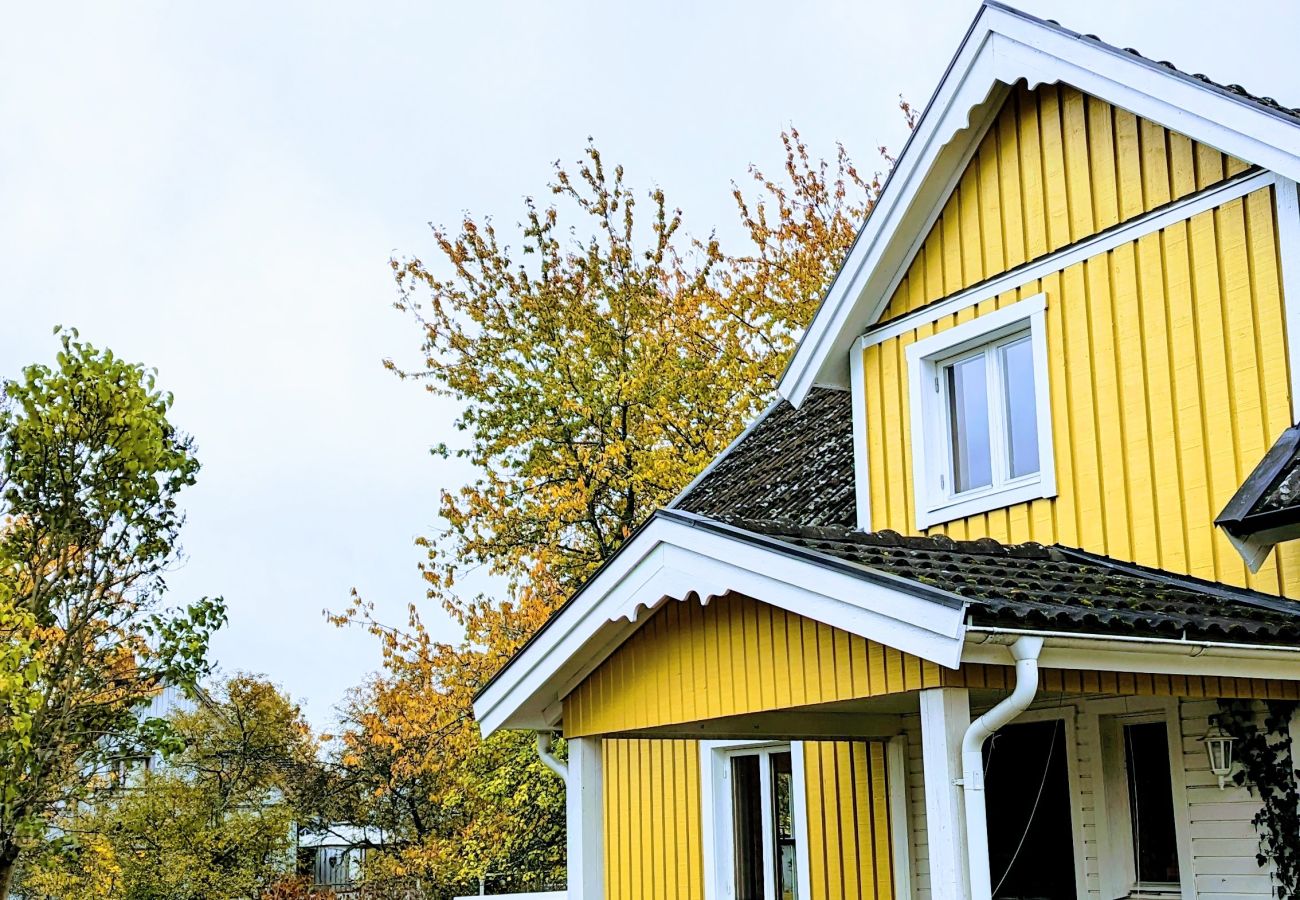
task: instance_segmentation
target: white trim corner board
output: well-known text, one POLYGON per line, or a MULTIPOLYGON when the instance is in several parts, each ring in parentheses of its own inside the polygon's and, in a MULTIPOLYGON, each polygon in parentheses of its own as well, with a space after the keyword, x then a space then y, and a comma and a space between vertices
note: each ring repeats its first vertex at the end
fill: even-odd
POLYGON ((863 355, 865 351, 861 344, 855 344, 851 351, 850 371, 853 436, 853 459, 855 483, 856 521, 857 531, 871 532, 871 503, 868 436, 868 416, 863 355))

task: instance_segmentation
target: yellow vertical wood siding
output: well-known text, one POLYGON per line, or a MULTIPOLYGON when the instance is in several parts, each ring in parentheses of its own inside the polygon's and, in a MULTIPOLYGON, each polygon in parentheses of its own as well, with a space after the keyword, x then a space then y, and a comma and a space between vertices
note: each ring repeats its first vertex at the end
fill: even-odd
POLYGON ((893 900, 893 879, 889 800, 885 746, 883 742, 804 742, 809 849, 811 900, 893 900))
POLYGON ((608 734, 749 713, 897 693, 940 684, 938 665, 747 597, 730 595, 708 603, 668 601, 562 702, 565 736, 608 734))
POLYGON ((1247 164, 1064 85, 1043 85, 1031 92, 1022 81, 1015 87, 983 139, 889 302, 884 318, 897 316, 1243 171, 1247 164))
POLYGON ((603 801, 605 848, 605 898, 615 900, 703 900, 702 838, 699 742, 688 740, 609 739, 602 741, 603 801))
MULTIPOLYGON (((1300 597, 1300 544, 1283 544, 1253 576, 1212 520, 1290 421, 1288 364, 1272 189, 1264 188, 870 348, 863 353, 873 528, 915 532, 912 456, 905 348, 914 341, 1040 292, 1045 292, 1052 425, 1058 496, 962 519, 930 529, 959 539, 989 536, 1002 541, 1057 542, 1217 581, 1300 597)), ((1188 152, 1171 159, 1173 183, 1186 189, 1198 183, 1204 170, 1188 152)), ((1138 178, 1135 162, 1122 177, 1138 178)))

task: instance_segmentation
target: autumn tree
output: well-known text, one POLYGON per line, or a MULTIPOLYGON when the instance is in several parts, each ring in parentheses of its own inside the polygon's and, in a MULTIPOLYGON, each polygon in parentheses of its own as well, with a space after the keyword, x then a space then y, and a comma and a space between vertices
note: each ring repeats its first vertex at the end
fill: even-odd
POLYGON ((22 854, 43 844, 53 815, 82 799, 123 758, 147 755, 170 739, 165 723, 143 716, 142 710, 164 685, 189 686, 206 671, 207 638, 225 619, 222 601, 202 599, 181 610, 165 608, 163 574, 177 556, 176 541, 183 519, 176 500, 199 471, 191 440, 167 421, 172 397, 157 388, 153 372, 81 341, 75 331, 63 331, 55 365, 29 365, 18 380, 4 382, 0 421, 0 625, 5 641, 0 654, 0 896, 5 896, 22 854))
POLYGON ((466 630, 464 642, 438 642, 429 635, 415 606, 403 625, 378 621, 371 606, 359 601, 338 621, 360 621, 382 640, 386 670, 355 704, 343 759, 369 778, 390 812, 407 811, 403 827, 412 840, 388 861, 394 871, 478 872, 522 870, 524 859, 562 861, 561 785, 537 762, 529 735, 501 734, 483 743, 472 720, 471 696, 538 627, 575 586, 612 555, 650 513, 670 500, 769 401, 783 365, 880 189, 877 178, 861 176, 842 147, 831 164, 813 158, 797 131, 782 134, 785 156, 782 178, 752 167, 750 188, 732 185, 746 246, 729 254, 714 237, 691 239, 661 189, 639 194, 591 145, 574 169, 557 165, 549 204, 527 201, 516 249, 488 221, 466 215, 457 231, 434 228, 435 262, 416 257, 393 260, 402 309, 422 331, 423 365, 390 369, 460 403, 458 454, 475 464, 479 480, 442 496, 440 511, 448 530, 423 540, 429 594, 466 630), (487 570, 506 586, 499 594, 463 593, 464 575, 487 570))
POLYGON ((317 743, 298 706, 265 679, 243 674, 231 677, 168 716, 178 746, 158 767, 140 768, 100 792, 87 807, 67 810, 54 822, 63 839, 49 847, 23 877, 22 895, 53 900, 111 897, 126 900, 237 900, 260 895, 294 876, 293 837, 302 785, 317 766, 317 743))

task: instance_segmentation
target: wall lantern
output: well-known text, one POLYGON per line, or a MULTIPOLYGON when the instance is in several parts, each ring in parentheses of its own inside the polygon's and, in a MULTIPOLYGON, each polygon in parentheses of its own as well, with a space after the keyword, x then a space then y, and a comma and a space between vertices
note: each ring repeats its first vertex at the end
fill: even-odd
POLYGON ((1221 790, 1225 788, 1227 778, 1231 774, 1233 765, 1233 748, 1236 739, 1224 731, 1221 726, 1216 724, 1200 740, 1205 744, 1211 772, 1218 777, 1219 786, 1221 790))

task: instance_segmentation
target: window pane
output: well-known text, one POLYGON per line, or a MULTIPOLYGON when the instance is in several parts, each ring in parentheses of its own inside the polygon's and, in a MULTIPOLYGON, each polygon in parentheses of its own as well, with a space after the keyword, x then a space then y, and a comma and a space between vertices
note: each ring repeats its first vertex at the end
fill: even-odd
POLYGON ((959 493, 990 485, 992 481, 990 445, 986 359, 983 354, 954 363, 946 368, 952 453, 953 491, 959 493))
POLYGON ((760 757, 756 755, 734 756, 731 761, 733 789, 736 900, 763 900, 764 892, 763 850, 762 795, 760 776, 760 757))
POLYGON ((771 753, 773 804, 773 813, 776 818, 774 832, 776 840, 775 857, 777 869, 776 875, 777 895, 778 900, 797 900, 797 875, 793 815, 792 758, 790 752, 771 753))
POLYGON ((1164 723, 1154 722, 1125 726, 1124 735, 1135 867, 1138 881, 1149 883, 1175 883, 1179 881, 1179 869, 1175 829, 1167 729, 1164 723))
POLYGON ((1039 456, 1032 347, 1029 337, 999 347, 1005 393, 1005 402, 1007 418, 1007 440, 1009 460, 1009 478, 1017 478, 1039 471, 1039 456))

